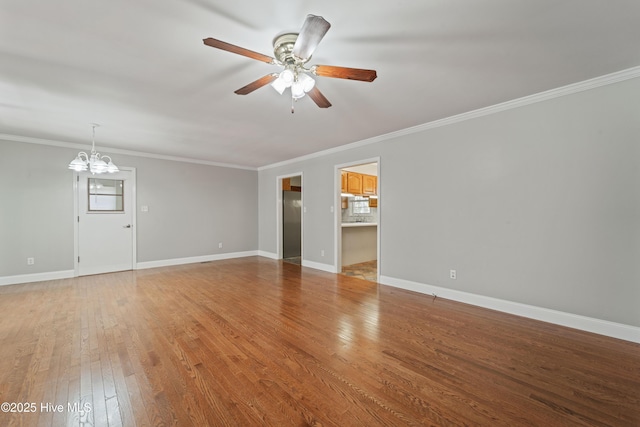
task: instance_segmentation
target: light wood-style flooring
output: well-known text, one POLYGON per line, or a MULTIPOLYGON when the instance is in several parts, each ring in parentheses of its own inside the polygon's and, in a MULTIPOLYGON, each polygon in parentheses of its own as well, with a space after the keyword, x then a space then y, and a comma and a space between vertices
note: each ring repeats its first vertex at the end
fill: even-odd
POLYGON ((14 412, 0 412, 0 426, 321 426, 396 426, 413 425, 456 426, 640 426, 640 345, 388 287, 342 275, 331 274, 264 258, 248 258, 0 287, 0 401, 13 403, 14 412))
POLYGON ((370 281, 377 282, 377 260, 373 260, 375 261, 371 261, 345 266, 342 267, 342 274, 352 277, 358 278, 370 281))

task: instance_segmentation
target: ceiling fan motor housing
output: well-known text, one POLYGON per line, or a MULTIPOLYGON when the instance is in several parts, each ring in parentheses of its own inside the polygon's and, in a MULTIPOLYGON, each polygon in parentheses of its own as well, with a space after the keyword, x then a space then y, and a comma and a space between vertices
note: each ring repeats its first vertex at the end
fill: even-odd
POLYGON ((294 66, 303 64, 309 61, 310 58, 303 60, 294 56, 293 53, 293 49, 299 33, 284 33, 275 37, 273 41, 275 59, 285 66, 289 65, 294 66))

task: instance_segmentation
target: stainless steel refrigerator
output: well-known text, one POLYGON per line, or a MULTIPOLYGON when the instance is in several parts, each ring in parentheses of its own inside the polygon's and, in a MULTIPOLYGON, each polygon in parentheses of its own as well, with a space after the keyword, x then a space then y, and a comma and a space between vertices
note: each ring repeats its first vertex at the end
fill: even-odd
POLYGON ((301 257, 301 192, 295 191, 283 191, 283 258, 301 257))

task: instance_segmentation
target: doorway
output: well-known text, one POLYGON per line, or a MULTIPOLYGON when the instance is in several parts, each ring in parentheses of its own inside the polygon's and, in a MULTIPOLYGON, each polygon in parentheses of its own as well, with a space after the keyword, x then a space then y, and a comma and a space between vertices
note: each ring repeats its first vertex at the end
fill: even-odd
POLYGON ((381 261, 380 254, 381 207, 380 202, 380 158, 375 158, 336 166, 336 191, 338 203, 341 208, 336 215, 336 268, 338 273, 370 281, 379 282, 381 261))
POLYGON ((302 175, 287 177, 281 179, 282 195, 282 205, 281 203, 282 215, 281 237, 282 245, 282 258, 284 262, 301 265, 302 259, 302 175))
POLYGON ((121 168, 119 173, 96 175, 86 172, 74 172, 75 236, 75 275, 80 276, 129 270, 133 270, 136 263, 136 218, 135 169, 121 168))

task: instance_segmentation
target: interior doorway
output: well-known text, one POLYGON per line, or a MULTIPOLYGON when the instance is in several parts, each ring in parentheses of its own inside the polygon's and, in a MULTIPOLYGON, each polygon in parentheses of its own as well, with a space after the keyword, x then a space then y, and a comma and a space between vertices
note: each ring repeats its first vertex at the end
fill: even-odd
POLYGON ((135 170, 122 168, 119 173, 96 175, 86 172, 74 172, 75 236, 75 276, 81 276, 135 269, 136 261, 136 215, 135 170))
POLYGON ((281 226, 282 256, 283 261, 294 264, 301 265, 302 259, 302 175, 294 176, 282 178, 281 184, 282 190, 282 222, 281 226))
POLYGON ((336 191, 339 202, 340 210, 337 210, 336 221, 336 265, 338 273, 360 278, 365 280, 378 282, 380 274, 380 230, 381 226, 380 183, 380 158, 375 158, 336 166, 336 191))

